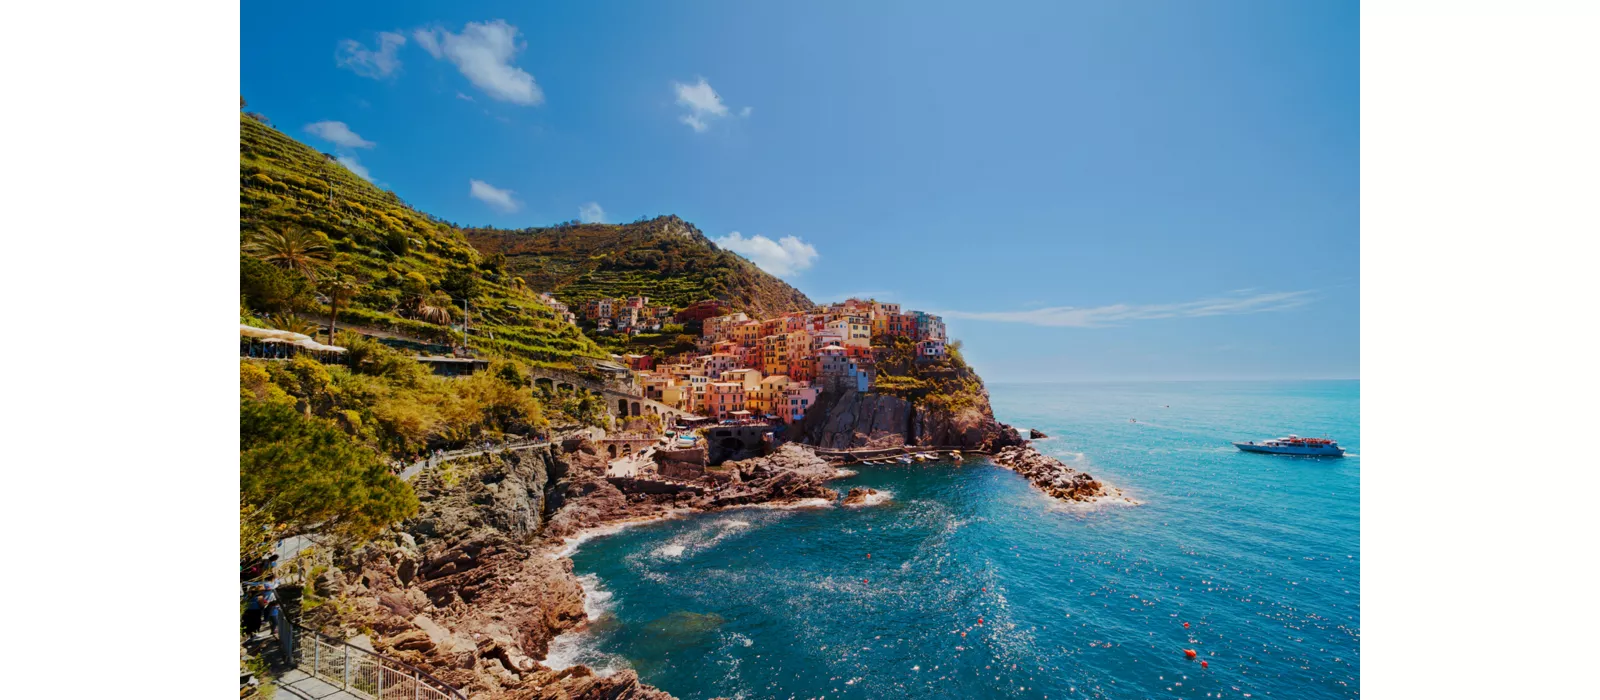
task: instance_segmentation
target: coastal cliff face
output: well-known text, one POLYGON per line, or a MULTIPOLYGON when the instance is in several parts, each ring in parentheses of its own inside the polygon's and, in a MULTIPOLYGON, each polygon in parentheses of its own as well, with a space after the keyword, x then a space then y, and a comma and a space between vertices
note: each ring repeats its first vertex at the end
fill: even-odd
POLYGON ((804 443, 832 449, 873 448, 904 446, 933 446, 988 450, 1024 444, 1024 440, 1014 428, 996 421, 985 395, 978 406, 955 412, 937 410, 891 394, 828 391, 823 393, 800 427, 799 440, 804 443))
POLYGON ((524 699, 663 700, 672 696, 640 682, 631 669, 602 677, 581 665, 557 671, 541 665, 555 636, 587 624, 583 590, 561 548, 570 537, 610 523, 651 518, 686 509, 710 510, 726 506, 816 498, 836 499, 839 494, 823 485, 838 472, 804 448, 789 445, 766 457, 725 464, 694 489, 656 490, 649 479, 606 477, 606 461, 588 439, 572 439, 562 445, 446 463, 422 475, 416 485, 422 510, 389 536, 355 550, 333 552, 309 586, 319 604, 308 606, 303 618, 311 626, 349 637, 365 633, 375 650, 421 668, 478 700, 524 699))
POLYGON ((672 697, 641 683, 631 670, 600 678, 582 665, 557 672, 539 664, 555 635, 587 622, 582 586, 574 575, 570 559, 550 556, 552 542, 599 522, 646 515, 655 511, 647 501, 632 501, 604 479, 605 461, 588 441, 575 441, 563 449, 537 449, 448 463, 422 476, 417 485, 422 510, 391 537, 350 552, 337 553, 329 570, 315 579, 312 590, 332 601, 307 611, 304 618, 315 627, 339 629, 347 636, 365 631, 374 649, 421 668, 476 698, 664 699, 672 697))

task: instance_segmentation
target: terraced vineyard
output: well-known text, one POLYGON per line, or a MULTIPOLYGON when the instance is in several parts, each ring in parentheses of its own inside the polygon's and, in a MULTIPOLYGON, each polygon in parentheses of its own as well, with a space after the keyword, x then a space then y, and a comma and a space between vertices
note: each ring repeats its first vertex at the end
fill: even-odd
POLYGON ((654 303, 680 308, 705 299, 726 300, 733 308, 761 316, 811 308, 812 303, 803 293, 732 252, 720 249, 694 226, 675 216, 666 216, 624 224, 571 224, 555 227, 514 230, 466 229, 467 240, 486 255, 503 254, 509 273, 522 277, 531 288, 549 292, 572 306, 594 298, 645 295, 654 303))
POLYGON ((297 229, 307 231, 331 251, 328 269, 320 278, 341 275, 354 285, 354 295, 340 311, 340 322, 441 342, 460 342, 463 289, 472 287, 470 346, 481 352, 559 366, 571 366, 577 357, 604 357, 606 353, 574 327, 561 321, 528 289, 518 287, 513 276, 477 251, 460 229, 412 208, 391 192, 376 187, 324 154, 251 117, 240 115, 240 151, 241 319, 271 325, 269 315, 325 315, 329 310, 310 279, 266 264, 245 252, 245 242, 260 231, 297 229), (447 308, 449 323, 430 323, 414 310, 425 296, 447 308), (446 290, 454 299, 441 300, 438 290, 446 290))

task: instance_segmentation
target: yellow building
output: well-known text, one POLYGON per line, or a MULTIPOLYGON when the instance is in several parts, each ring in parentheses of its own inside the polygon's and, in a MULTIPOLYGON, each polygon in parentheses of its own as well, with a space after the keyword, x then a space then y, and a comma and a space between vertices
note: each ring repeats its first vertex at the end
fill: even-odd
POLYGON ((736 382, 741 384, 747 392, 754 391, 760 386, 762 379, 762 372, 752 368, 742 368, 723 372, 719 377, 720 382, 736 382))

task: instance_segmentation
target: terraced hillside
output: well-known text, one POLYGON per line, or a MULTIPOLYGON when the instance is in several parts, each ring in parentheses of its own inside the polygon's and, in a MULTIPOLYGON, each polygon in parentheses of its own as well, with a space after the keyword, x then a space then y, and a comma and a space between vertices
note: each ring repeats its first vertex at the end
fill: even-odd
POLYGON ((470 347, 486 354, 512 357, 568 367, 576 357, 605 357, 605 353, 576 328, 560 321, 514 276, 471 246, 460 229, 409 207, 393 193, 372 185, 328 156, 243 113, 240 119, 241 318, 271 325, 286 322, 284 316, 326 316, 330 310, 329 280, 343 279, 349 299, 341 304, 339 322, 442 342, 460 342, 464 300, 470 299, 470 347), (309 232, 306 244, 325 247, 311 275, 268 263, 260 250, 251 249, 266 232, 309 232))
POLYGON ((803 293, 736 254, 717 247, 693 225, 673 215, 625 224, 569 224, 556 227, 513 230, 466 228, 467 240, 485 255, 503 254, 507 270, 524 279, 531 288, 549 292, 570 305, 601 297, 649 296, 652 304, 665 304, 680 308, 700 300, 719 299, 753 315, 767 316, 789 311, 809 309, 813 304, 803 293))

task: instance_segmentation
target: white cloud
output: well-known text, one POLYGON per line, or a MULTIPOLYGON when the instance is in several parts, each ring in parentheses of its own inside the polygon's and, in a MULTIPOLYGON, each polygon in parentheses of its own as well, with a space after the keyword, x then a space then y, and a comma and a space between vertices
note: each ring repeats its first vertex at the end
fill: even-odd
POLYGON ((819 256, 815 247, 792 235, 783 237, 775 241, 763 235, 756 235, 746 238, 736 231, 718 239, 714 242, 721 247, 746 257, 762 269, 774 275, 783 276, 809 269, 819 256))
POLYGON ((943 315, 954 318, 1031 324, 1039 326, 1093 328, 1131 321, 1247 314, 1286 310, 1304 305, 1312 301, 1310 291, 1293 291, 1229 296, 1179 303, 1144 305, 1117 304, 1092 308, 1056 307, 1019 311, 982 312, 944 311, 943 315))
POLYGON ((591 202, 581 206, 579 210, 579 220, 586 223, 604 223, 606 215, 602 207, 597 202, 591 202))
POLYGON ((518 42, 519 30, 502 20, 480 23, 468 23, 459 35, 442 29, 419 29, 412 34, 422 48, 435 58, 449 60, 474 85, 495 99, 525 105, 536 105, 543 102, 543 94, 532 75, 510 63, 523 46, 518 42))
POLYGON ((350 129, 345 123, 337 121, 323 121, 310 124, 305 127, 306 131, 341 148, 372 148, 375 144, 364 139, 350 129))
POLYGON ((673 86, 677 99, 677 104, 688 108, 690 112, 680 117, 681 122, 688 125, 697 132, 703 132, 709 129, 709 121, 727 116, 728 109, 720 97, 704 78, 699 78, 697 83, 692 85, 674 82, 673 86))
POLYGON ((337 64, 365 77, 380 79, 389 77, 396 73, 401 65, 397 55, 399 49, 406 43, 406 39, 402 34, 391 32, 380 32, 379 37, 379 47, 376 51, 369 49, 359 42, 349 39, 341 41, 336 56, 337 64))
POLYGON ((474 98, 465 94, 461 92, 456 92, 456 98, 470 102, 475 102, 474 98))
POLYGON ((749 106, 745 106, 740 112, 740 117, 749 117, 754 109, 749 106))
POLYGON ((484 202, 494 208, 504 212, 514 212, 519 208, 519 204, 512 197, 513 192, 505 189, 500 189, 480 180, 470 179, 470 192, 471 196, 484 202))
POLYGON ((337 161, 343 165, 353 173, 370 182, 374 182, 368 169, 359 162, 354 154, 341 153, 336 156, 337 161))

